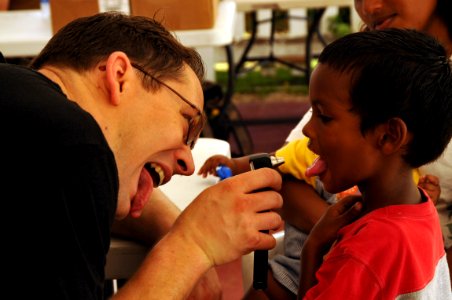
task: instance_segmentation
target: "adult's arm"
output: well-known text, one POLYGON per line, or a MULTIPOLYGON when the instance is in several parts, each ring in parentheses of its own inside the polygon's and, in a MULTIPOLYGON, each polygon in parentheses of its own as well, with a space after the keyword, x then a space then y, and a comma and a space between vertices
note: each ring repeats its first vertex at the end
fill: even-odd
MULTIPOLYGON (((136 240, 150 246, 154 245, 166 234, 170 231, 181 211, 160 189, 155 189, 143 210, 142 215, 138 218, 134 218, 130 216, 123 220, 114 222, 112 229, 112 233, 120 237, 136 240)), ((215 269, 210 269, 196 284, 190 295, 191 299, 221 299, 222 291, 221 285, 215 269)))

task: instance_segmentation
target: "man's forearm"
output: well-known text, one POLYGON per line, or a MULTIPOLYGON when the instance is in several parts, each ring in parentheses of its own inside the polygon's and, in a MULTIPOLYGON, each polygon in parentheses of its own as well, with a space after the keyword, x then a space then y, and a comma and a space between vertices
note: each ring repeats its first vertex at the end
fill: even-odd
POLYGON ((141 266, 137 271, 118 292, 112 299, 126 299, 130 300, 135 299, 186 299, 198 281, 212 266, 212 264, 205 255, 202 250, 195 245, 189 240, 185 239, 186 235, 182 234, 174 234, 170 233, 156 244, 146 258, 141 266))
POLYGON ((112 228, 112 233, 121 237, 133 239, 149 245, 153 245, 165 235, 170 229, 179 215, 180 215, 180 211, 174 203, 159 189, 155 189, 152 194, 148 202, 143 210, 142 215, 138 218, 133 218, 129 216, 125 219, 120 221, 115 221, 112 228))

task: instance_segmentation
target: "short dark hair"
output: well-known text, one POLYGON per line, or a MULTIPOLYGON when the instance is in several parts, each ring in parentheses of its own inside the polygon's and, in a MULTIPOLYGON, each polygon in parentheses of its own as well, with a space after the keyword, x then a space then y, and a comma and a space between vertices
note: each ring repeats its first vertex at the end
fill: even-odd
POLYGON ((185 63, 192 68, 201 82, 204 76, 204 66, 201 58, 195 50, 184 46, 166 29, 156 20, 141 16, 131 16, 116 12, 107 12, 77 19, 69 23, 55 34, 40 53, 31 63, 31 68, 38 69, 46 65, 53 65, 69 67, 79 71, 89 70, 102 60, 106 58, 115 51, 122 51, 127 54, 132 61, 142 66, 151 74, 159 79, 179 79, 185 63))
POLYGON ((351 75, 351 83, 349 92, 352 105, 351 111, 361 115, 361 130, 363 134, 376 126, 396 117, 400 118, 406 123, 408 130, 413 136, 412 140, 407 147, 404 158, 409 165, 415 168, 430 162, 439 157, 452 138, 452 77, 451 66, 445 50, 435 38, 415 30, 399 29, 387 29, 383 30, 354 33, 337 40, 330 44, 324 49, 319 58, 319 63, 325 64, 334 69, 351 75))

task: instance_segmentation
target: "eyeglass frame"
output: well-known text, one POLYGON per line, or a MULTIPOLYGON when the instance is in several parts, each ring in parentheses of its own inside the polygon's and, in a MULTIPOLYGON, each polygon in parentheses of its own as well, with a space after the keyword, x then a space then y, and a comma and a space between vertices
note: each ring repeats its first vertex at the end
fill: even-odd
POLYGON ((196 116, 191 117, 189 121, 189 126, 185 143, 188 146, 192 149, 194 148, 196 142, 200 135, 202 131, 206 121, 206 117, 203 111, 201 111, 198 107, 183 96, 173 88, 167 84, 157 78, 153 75, 146 71, 143 67, 138 64, 131 62, 132 67, 133 67, 142 73, 146 76, 148 76, 153 80, 169 89, 171 91, 176 95, 184 102, 197 111, 196 116), (195 128, 194 124, 196 119, 199 115, 199 121, 201 125, 199 128, 199 132, 194 136, 189 133, 195 128))

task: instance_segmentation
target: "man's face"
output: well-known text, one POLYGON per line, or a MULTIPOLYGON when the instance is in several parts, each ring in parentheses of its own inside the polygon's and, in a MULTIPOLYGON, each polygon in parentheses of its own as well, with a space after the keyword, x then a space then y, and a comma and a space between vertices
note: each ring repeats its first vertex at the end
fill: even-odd
POLYGON ((173 174, 190 175, 194 172, 194 164, 190 148, 192 144, 187 144, 188 137, 199 134, 199 127, 195 121, 199 119, 203 106, 203 94, 201 85, 193 70, 186 66, 182 80, 162 80, 157 91, 149 91, 143 88, 141 81, 144 74, 134 67, 132 85, 128 99, 126 118, 121 121, 127 125, 119 138, 120 144, 115 152, 120 178, 120 187, 117 214, 117 218, 122 218, 130 213, 133 217, 138 217, 154 188, 170 180, 173 174))

